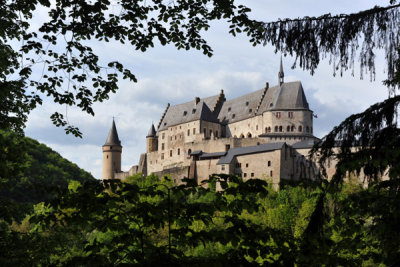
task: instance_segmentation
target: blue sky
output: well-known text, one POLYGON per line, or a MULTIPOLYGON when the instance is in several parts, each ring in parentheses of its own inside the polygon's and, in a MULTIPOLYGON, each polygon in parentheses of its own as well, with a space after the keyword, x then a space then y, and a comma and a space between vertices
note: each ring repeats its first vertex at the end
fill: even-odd
MULTIPOLYGON (((65 134, 63 130, 52 125, 49 116, 55 111, 65 112, 65 107, 60 107, 48 101, 31 113, 27 124, 26 135, 43 142, 73 162, 90 172, 97 178, 101 178, 102 158, 101 147, 105 142, 112 120, 112 116, 116 116, 116 126, 123 146, 122 163, 123 170, 127 170, 133 165, 137 165, 140 154, 145 152, 145 137, 152 123, 158 123, 167 103, 176 104, 191 100, 196 96, 205 97, 217 94, 223 88, 228 99, 263 88, 267 81, 273 87, 277 82, 280 54, 276 54, 271 46, 252 46, 245 35, 233 37, 228 34, 229 29, 226 22, 213 22, 210 30, 203 35, 214 50, 214 56, 210 59, 198 51, 178 51, 172 46, 158 46, 143 53, 135 50, 128 45, 123 45, 113 42, 102 44, 92 43, 92 47, 104 61, 119 60, 137 76, 138 83, 121 82, 117 93, 111 96, 109 101, 94 105, 95 117, 89 116, 74 108, 68 108, 68 118, 71 124, 78 126, 83 133, 82 140, 65 134)), ((322 137, 350 114, 361 112, 373 104, 388 97, 388 90, 380 82, 385 79, 383 56, 378 52, 376 67, 377 72, 376 80, 371 82, 368 77, 360 81, 358 68, 353 78, 348 72, 342 76, 333 77, 333 70, 326 60, 322 62, 312 77, 309 72, 290 68, 295 59, 288 57, 283 57, 285 77, 285 81, 301 80, 311 109, 319 116, 314 122, 315 136, 322 137)), ((357 0, 353 1, 281 0, 248 0, 238 2, 246 5, 252 9, 250 17, 265 21, 273 21, 279 18, 295 18, 305 16, 316 16, 328 13, 335 14, 355 12, 369 8, 375 5, 387 5, 389 1, 375 1, 357 0)))

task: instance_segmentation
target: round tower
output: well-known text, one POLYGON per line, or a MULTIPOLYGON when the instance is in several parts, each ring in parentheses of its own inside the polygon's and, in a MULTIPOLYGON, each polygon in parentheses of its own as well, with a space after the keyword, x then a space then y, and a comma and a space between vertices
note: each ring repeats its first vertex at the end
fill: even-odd
POLYGON ((158 149, 158 139, 156 135, 156 131, 154 125, 153 123, 146 137, 146 152, 148 153, 159 150, 158 149))
POLYGON ((121 143, 119 139, 115 124, 114 119, 113 120, 112 125, 110 130, 106 141, 102 148, 103 152, 103 165, 102 178, 103 180, 107 179, 111 179, 115 178, 115 173, 121 172, 121 160, 122 148, 121 143))

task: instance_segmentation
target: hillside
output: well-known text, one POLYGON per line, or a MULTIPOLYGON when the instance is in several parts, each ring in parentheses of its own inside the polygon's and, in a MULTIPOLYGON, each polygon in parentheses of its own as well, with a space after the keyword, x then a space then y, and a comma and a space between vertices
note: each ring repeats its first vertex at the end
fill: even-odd
POLYGON ((13 173, 9 173, 4 177, 7 181, 5 186, 1 186, 0 193, 1 198, 11 200, 20 203, 32 204, 51 199, 61 189, 66 189, 70 180, 75 180, 83 183, 83 182, 96 179, 91 174, 80 168, 75 164, 64 158, 58 153, 54 151, 50 148, 29 137, 20 137, 13 134, 2 132, 2 141, 6 143, 9 151, 13 151, 20 159, 19 165, 13 173))

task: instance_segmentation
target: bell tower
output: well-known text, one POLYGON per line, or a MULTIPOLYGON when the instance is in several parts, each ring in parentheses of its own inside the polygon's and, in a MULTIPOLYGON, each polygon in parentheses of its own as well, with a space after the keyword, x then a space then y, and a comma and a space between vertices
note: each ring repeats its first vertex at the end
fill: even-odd
POLYGON ((106 141, 102 148, 103 152, 103 165, 102 178, 103 180, 108 179, 113 179, 115 178, 114 174, 120 172, 121 172, 121 160, 122 148, 121 143, 119 139, 115 124, 114 119, 113 120, 112 125, 110 130, 106 141))

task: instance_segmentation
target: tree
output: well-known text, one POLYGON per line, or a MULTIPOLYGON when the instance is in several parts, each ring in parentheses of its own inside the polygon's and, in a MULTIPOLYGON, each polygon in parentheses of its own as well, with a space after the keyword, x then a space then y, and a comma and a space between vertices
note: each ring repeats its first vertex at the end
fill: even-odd
MULTIPOLYGON (((179 49, 200 49, 205 55, 212 56, 212 49, 201 36, 201 32, 208 29, 211 21, 224 19, 229 21, 232 35, 244 31, 249 35, 253 44, 261 43, 261 23, 248 18, 249 9, 241 5, 235 6, 233 0, 216 1, 204 0, 194 0, 164 1, 160 0, 144 1, 119 0, 116 3, 108 0, 86 1, 72 0, 59 0, 55 1, 43 0, 26 1, 22 0, 0 0, 0 86, 2 90, 0 94, 0 126, 4 129, 10 129, 22 132, 28 113, 43 101, 43 95, 51 97, 55 103, 68 106, 75 106, 88 114, 95 115, 91 105, 95 102, 102 102, 118 89, 117 81, 121 78, 136 82, 135 75, 116 60, 104 64, 90 46, 91 42, 108 42, 112 40, 122 43, 129 43, 132 48, 144 52, 159 42, 162 45, 173 44, 179 49), (38 10, 47 10, 49 17, 42 20, 37 30, 32 28, 30 24, 32 18, 38 10)), ((81 136, 79 129, 68 123, 68 119, 62 113, 56 112, 50 117, 55 125, 65 127, 66 132, 81 136)))

